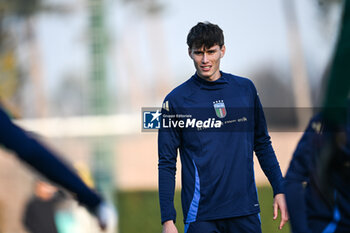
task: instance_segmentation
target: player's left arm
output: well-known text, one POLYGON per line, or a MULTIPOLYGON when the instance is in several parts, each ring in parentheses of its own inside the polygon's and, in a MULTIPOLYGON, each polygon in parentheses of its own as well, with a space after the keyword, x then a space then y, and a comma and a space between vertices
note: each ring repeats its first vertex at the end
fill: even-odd
POLYGON ((274 215, 273 219, 276 219, 278 215, 278 208, 281 213, 281 220, 279 228, 281 229, 289 219, 285 198, 283 186, 284 186, 284 180, 274 151, 272 147, 270 137, 268 133, 267 128, 265 117, 259 97, 255 90, 254 116, 255 120, 254 129, 254 150, 259 161, 259 163, 264 173, 267 177, 273 189, 274 197, 274 215))

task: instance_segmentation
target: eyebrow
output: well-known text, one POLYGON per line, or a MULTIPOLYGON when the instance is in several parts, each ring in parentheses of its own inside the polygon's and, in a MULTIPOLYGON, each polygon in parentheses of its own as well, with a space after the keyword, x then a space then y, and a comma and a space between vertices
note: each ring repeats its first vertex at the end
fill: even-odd
POLYGON ((215 48, 211 49, 203 49, 205 50, 199 49, 194 49, 194 52, 214 52, 218 50, 215 48))

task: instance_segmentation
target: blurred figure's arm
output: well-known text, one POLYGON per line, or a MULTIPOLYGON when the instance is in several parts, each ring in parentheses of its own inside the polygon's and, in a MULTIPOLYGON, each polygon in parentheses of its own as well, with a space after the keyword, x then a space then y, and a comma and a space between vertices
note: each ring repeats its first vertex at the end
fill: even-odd
POLYGON ((74 173, 72 169, 55 156, 51 151, 46 148, 33 138, 29 136, 21 129, 12 123, 4 111, 0 108, 0 143, 10 150, 14 151, 18 157, 47 177, 49 179, 65 188, 73 194, 80 203, 87 207, 90 211, 95 212, 97 208, 102 202, 102 198, 96 193, 85 185, 85 183, 74 173))
POLYGON ((316 133, 312 128, 316 123, 313 119, 309 124, 304 134, 299 142, 295 151, 291 162, 285 178, 285 187, 286 199, 293 233, 299 233, 310 232, 308 224, 307 215, 307 208, 305 198, 305 193, 303 183, 309 181, 310 173, 310 169, 313 163, 313 153, 315 153, 312 140, 316 133))

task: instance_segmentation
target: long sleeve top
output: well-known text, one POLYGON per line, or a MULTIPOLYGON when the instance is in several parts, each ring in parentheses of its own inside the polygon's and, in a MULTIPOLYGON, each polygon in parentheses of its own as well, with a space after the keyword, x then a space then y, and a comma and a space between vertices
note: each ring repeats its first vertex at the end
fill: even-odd
POLYGON ((158 136, 159 169, 159 196, 162 222, 176 219, 176 213, 173 202, 174 193, 177 156, 179 150, 182 167, 182 206, 185 223, 203 220, 219 219, 258 213, 260 209, 258 201, 253 168, 253 152, 255 151, 262 169, 268 178, 275 194, 283 193, 283 179, 278 162, 271 144, 262 107, 256 90, 253 83, 248 79, 221 72, 221 76, 218 80, 211 82, 201 79, 195 74, 191 78, 168 94, 163 103, 161 125, 158 136))

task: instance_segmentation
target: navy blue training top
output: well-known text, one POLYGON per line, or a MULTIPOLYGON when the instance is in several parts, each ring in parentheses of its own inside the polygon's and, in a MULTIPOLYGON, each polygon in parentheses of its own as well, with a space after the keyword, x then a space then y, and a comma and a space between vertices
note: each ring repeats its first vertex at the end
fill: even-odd
POLYGON ((21 159, 44 175, 52 181, 60 185, 70 191, 77 199, 80 203, 92 210, 99 205, 102 200, 100 196, 86 186, 83 182, 69 167, 56 157, 53 153, 43 146, 36 140, 28 135, 21 129, 12 123, 0 105, 0 144, 12 151, 21 159))
MULTIPOLYGON (((346 170, 349 177, 349 167, 350 161, 348 147, 344 147, 344 151, 337 155, 332 153, 333 160, 326 160, 321 158, 321 153, 325 153, 336 152, 335 148, 331 149, 330 145, 331 141, 336 138, 332 129, 327 126, 321 114, 317 114, 310 121, 305 131, 296 148, 285 178, 286 199, 293 233, 333 232, 350 232, 350 180, 341 174, 346 170), (324 162, 331 163, 335 170, 324 169, 325 176, 329 177, 332 187, 329 191, 330 195, 327 196, 325 190, 320 187, 320 168, 324 162), (340 155, 345 156, 346 159, 339 159, 340 155)), ((349 147, 349 134, 350 130, 348 127, 346 133, 349 147)))
POLYGON ((162 126, 158 133, 159 173, 159 195, 162 223, 168 220, 176 220, 176 213, 173 203, 177 155, 177 150, 179 150, 182 166, 182 206, 185 223, 203 220, 221 219, 258 213, 260 209, 258 201, 253 168, 253 151, 255 151, 262 169, 269 180, 275 194, 282 193, 283 180, 279 165, 271 144, 262 107, 253 83, 248 79, 221 72, 221 77, 212 83, 199 78, 196 74, 168 94, 163 102, 162 115, 162 126), (172 122, 182 122, 177 124, 172 122))

